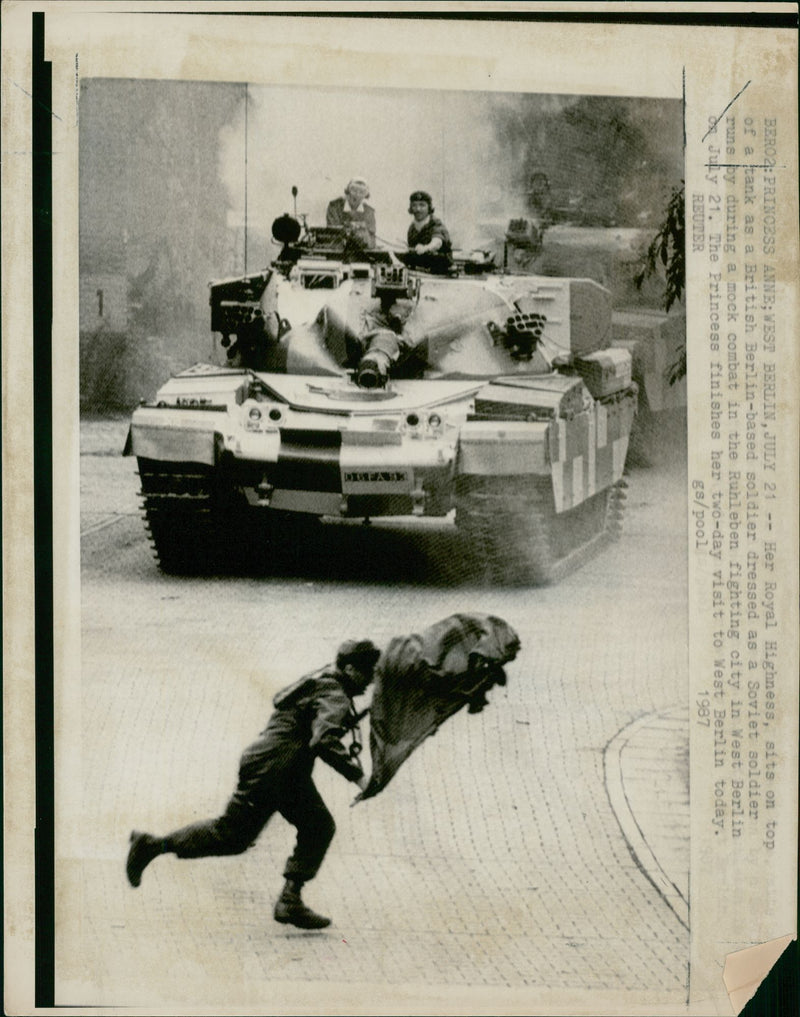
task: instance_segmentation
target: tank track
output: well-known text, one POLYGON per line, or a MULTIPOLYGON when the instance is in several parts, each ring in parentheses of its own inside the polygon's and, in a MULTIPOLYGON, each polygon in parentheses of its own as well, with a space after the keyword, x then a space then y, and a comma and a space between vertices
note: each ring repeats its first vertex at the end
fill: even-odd
POLYGON ((234 489, 223 489, 214 476, 212 468, 195 463, 168 463, 138 458, 142 513, 155 557, 162 571, 170 574, 185 575, 209 574, 241 565, 242 552, 250 543, 245 525, 245 510, 234 489))
POLYGON ((473 570, 492 583, 544 585, 558 581, 582 565, 611 542, 620 538, 624 514, 627 483, 624 479, 596 494, 571 511, 557 515, 553 502, 552 488, 548 480, 525 477, 476 477, 461 479, 456 505, 456 523, 470 541, 473 570))

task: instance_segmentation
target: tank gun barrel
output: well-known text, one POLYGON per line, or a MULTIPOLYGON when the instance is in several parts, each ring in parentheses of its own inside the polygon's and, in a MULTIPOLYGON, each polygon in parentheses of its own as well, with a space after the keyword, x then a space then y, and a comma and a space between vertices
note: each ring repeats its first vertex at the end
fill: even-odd
POLYGON ((395 333, 388 329, 381 328, 367 334, 364 338, 366 345, 366 351, 359 362, 356 372, 356 383, 362 388, 384 388, 389 378, 392 367, 400 358, 402 350, 401 340, 395 333))
POLYGON ((360 388, 372 389, 385 387, 388 380, 392 362, 386 353, 381 350, 377 350, 364 355, 359 363, 356 375, 356 382, 360 388))

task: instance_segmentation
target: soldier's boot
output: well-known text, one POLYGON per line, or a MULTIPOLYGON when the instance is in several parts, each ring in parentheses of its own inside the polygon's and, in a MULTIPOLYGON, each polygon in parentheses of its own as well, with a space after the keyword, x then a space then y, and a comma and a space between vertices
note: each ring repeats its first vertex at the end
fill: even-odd
POLYGON ((140 885, 142 873, 147 866, 163 849, 163 841, 148 834, 133 830, 130 835, 130 846, 126 866, 127 879, 134 888, 140 885))
POLYGON ((302 929, 320 929, 331 925, 331 919, 316 913, 302 902, 301 895, 302 883, 294 880, 287 880, 274 909, 274 917, 277 922, 285 924, 290 924, 302 929))

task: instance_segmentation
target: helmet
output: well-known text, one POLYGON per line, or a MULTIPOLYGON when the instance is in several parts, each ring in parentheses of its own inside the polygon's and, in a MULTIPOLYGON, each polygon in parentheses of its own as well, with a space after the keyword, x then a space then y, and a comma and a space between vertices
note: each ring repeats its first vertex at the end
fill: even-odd
POLYGON ((336 665, 338 669, 343 670, 347 664, 351 664, 363 673, 371 674, 377 661, 380 656, 381 652, 371 640, 347 640, 341 644, 337 652, 336 665))
POLYGON ((429 193, 421 190, 418 190, 411 193, 409 200, 409 214, 411 211, 411 203, 415 201, 423 201, 427 203, 429 208, 429 213, 433 214, 434 210, 432 199, 429 193))

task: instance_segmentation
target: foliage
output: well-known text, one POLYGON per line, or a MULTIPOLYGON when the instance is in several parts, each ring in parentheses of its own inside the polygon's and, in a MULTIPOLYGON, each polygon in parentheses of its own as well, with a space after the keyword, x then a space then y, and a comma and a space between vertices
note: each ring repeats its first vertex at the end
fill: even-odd
MULTIPOLYGON (((673 188, 661 226, 645 252, 643 270, 633 278, 636 287, 640 289, 646 279, 663 271, 665 280, 664 309, 668 312, 675 302, 681 300, 685 287, 686 274, 685 253, 685 188, 682 180, 681 186, 673 188)), ((686 348, 684 344, 675 362, 669 368, 669 381, 672 386, 686 375, 686 348)))
POLYGON ((664 308, 668 312, 675 301, 682 298, 685 285, 685 193, 683 181, 680 186, 673 189, 666 211, 665 218, 645 254, 645 263, 641 271, 634 279, 636 286, 640 289, 645 279, 657 273, 659 262, 665 274, 664 308))

